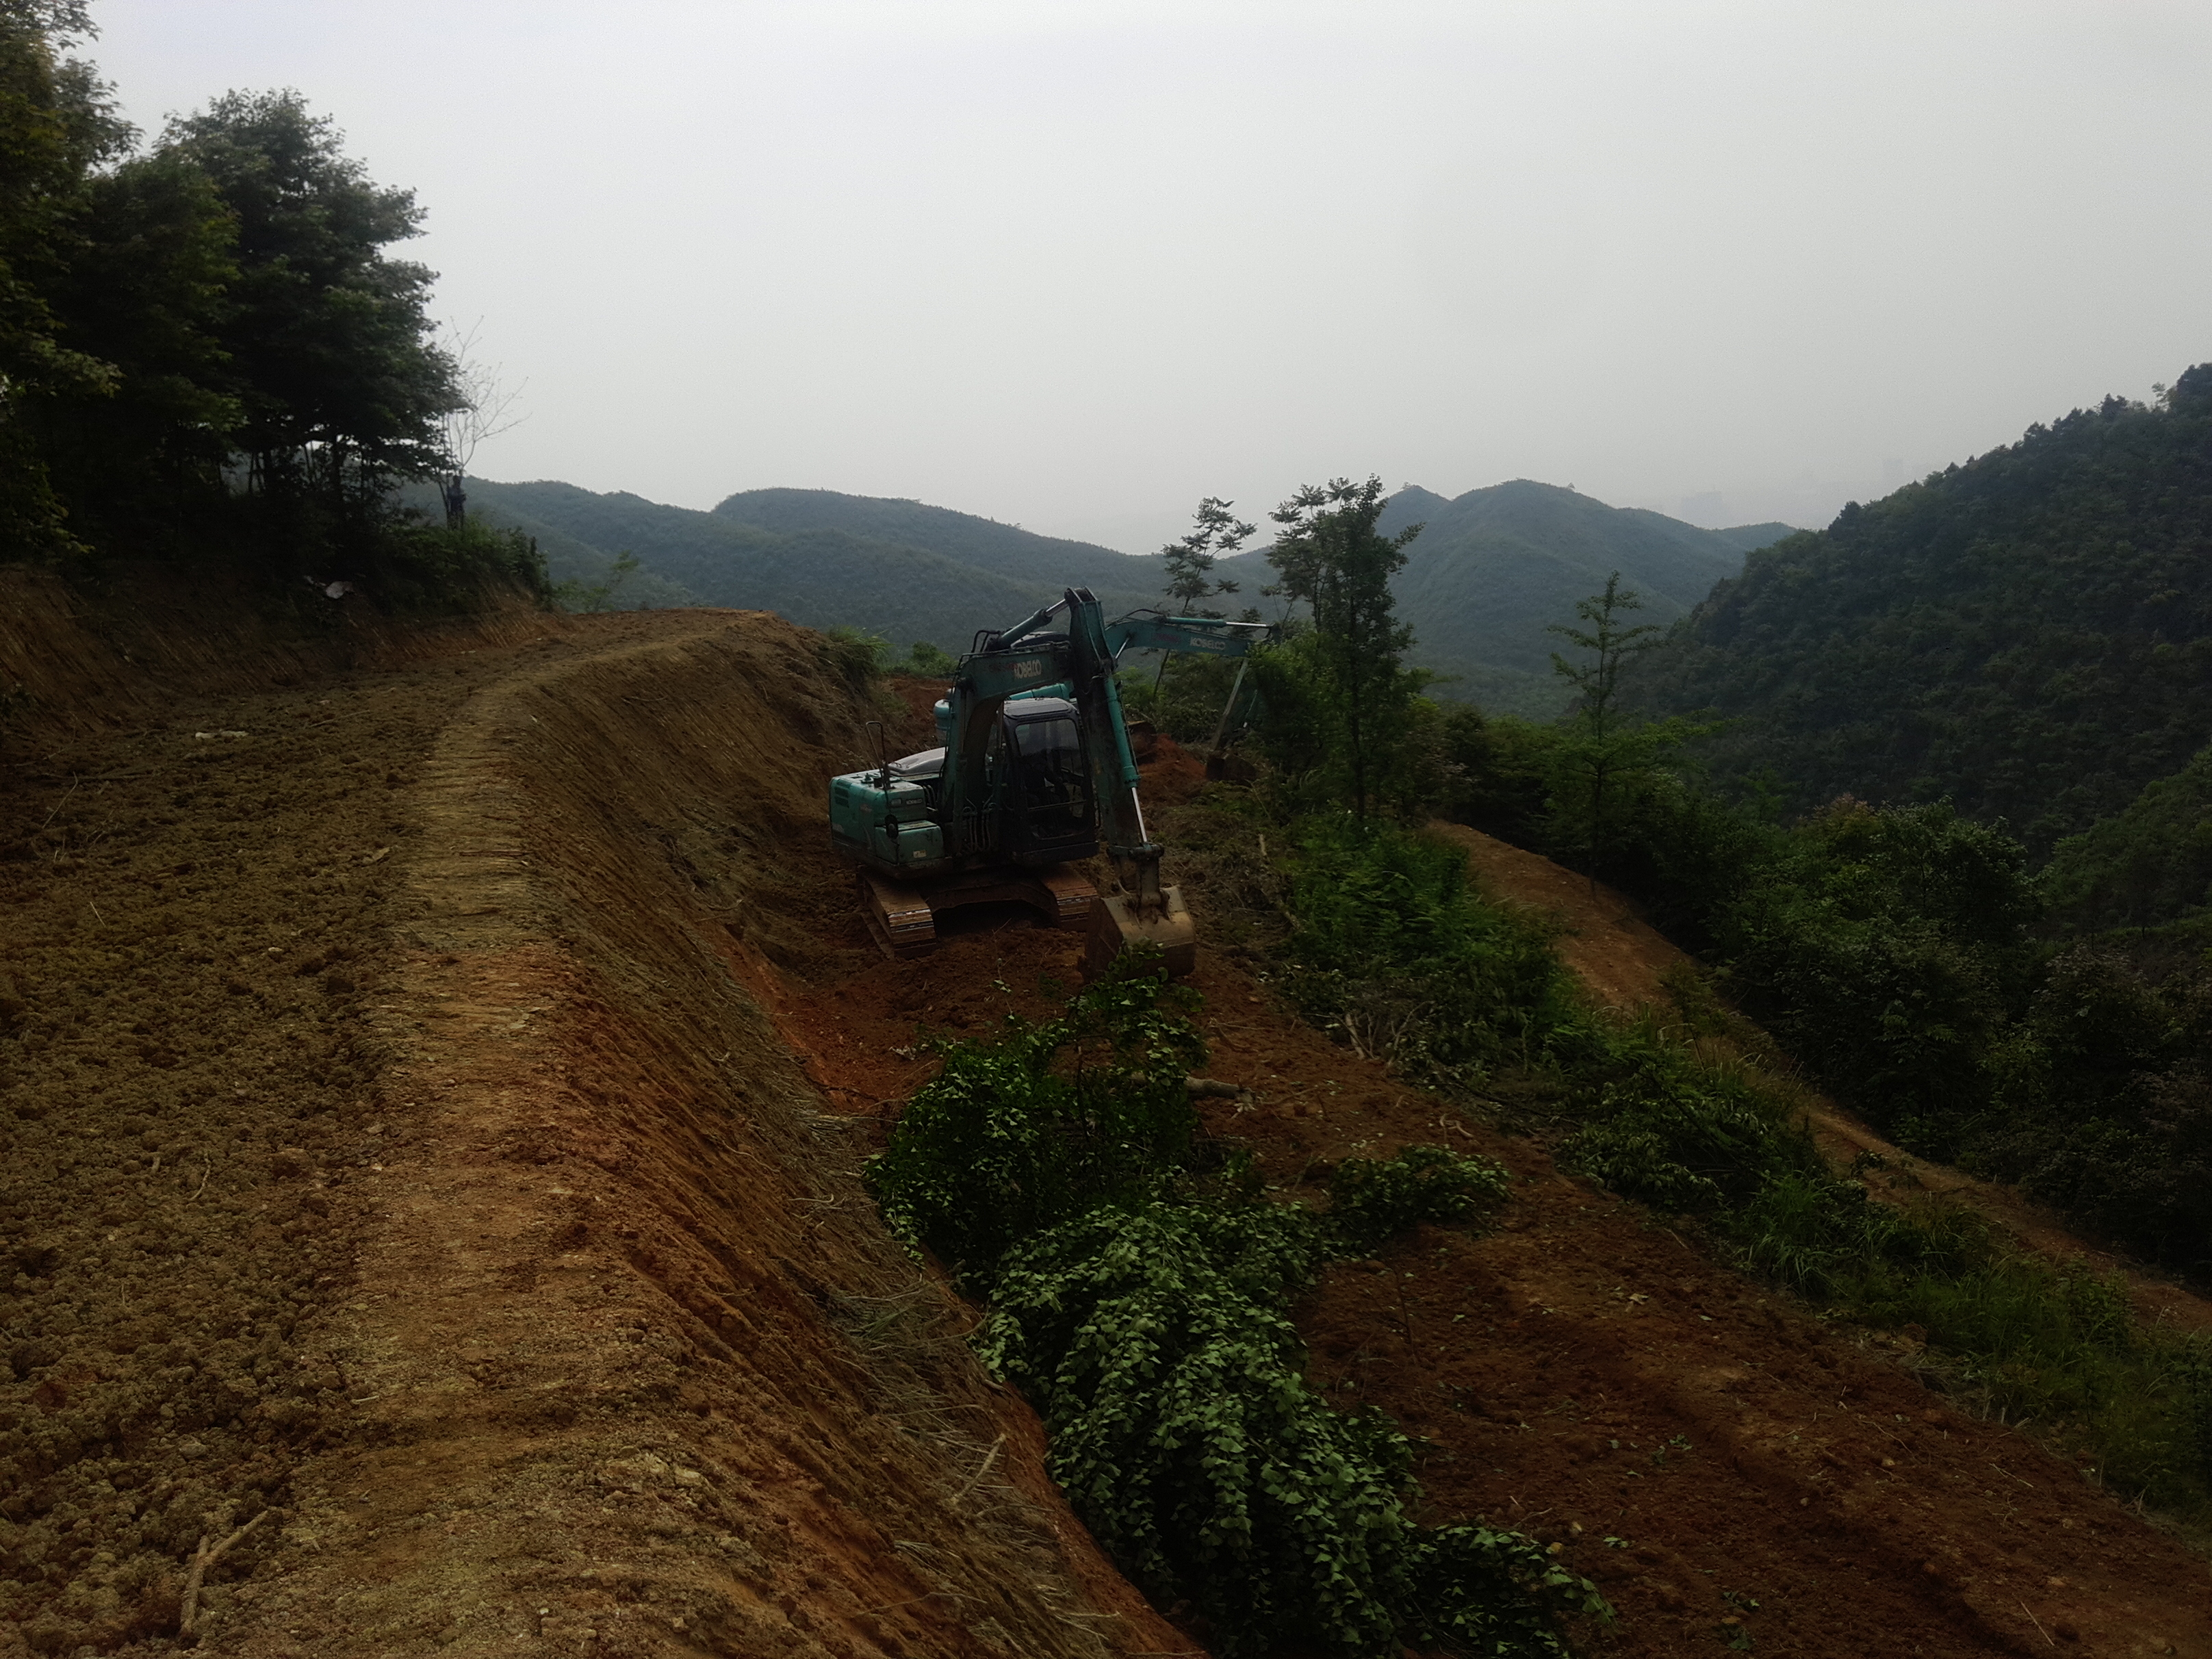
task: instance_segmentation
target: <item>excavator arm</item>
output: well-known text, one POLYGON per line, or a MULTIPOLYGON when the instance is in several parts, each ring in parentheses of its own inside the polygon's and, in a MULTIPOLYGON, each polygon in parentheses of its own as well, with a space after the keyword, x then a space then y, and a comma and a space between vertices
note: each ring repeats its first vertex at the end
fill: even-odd
POLYGON ((1273 638, 1278 631, 1273 625, 1210 617, 1174 617, 1158 612, 1138 611, 1121 617, 1106 627, 1105 636, 1116 659, 1126 648, 1152 649, 1220 657, 1243 657, 1254 645, 1273 638))
POLYGON ((1119 648, 1104 621, 1098 601, 1086 588, 1066 592, 1072 688, 1089 752, 1105 850, 1113 864, 1120 891, 1103 895, 1094 908, 1086 952, 1086 969, 1095 975, 1133 945, 1142 943, 1159 949, 1169 975, 1180 977, 1195 967, 1195 929, 1177 890, 1162 885, 1159 873, 1164 848, 1148 835, 1137 789, 1139 772, 1128 744, 1114 670, 1119 648))
POLYGON ((1109 626, 1105 635, 1117 658, 1126 648, 1152 649, 1240 659, 1238 670, 1208 748, 1205 768, 1208 779, 1218 780, 1225 771, 1227 738, 1246 681, 1249 653, 1255 645, 1273 641, 1279 632, 1273 625, 1208 617, 1172 617, 1158 612, 1139 611, 1122 617, 1109 626))

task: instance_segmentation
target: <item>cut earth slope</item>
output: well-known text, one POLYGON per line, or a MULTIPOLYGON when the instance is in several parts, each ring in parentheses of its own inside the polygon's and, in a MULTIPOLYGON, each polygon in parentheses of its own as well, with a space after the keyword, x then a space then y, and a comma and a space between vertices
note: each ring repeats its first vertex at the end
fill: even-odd
POLYGON ((178 723, 49 750, 9 797, 9 1240, 20 1274, 5 1302, 0 1652, 156 1651, 175 1644, 193 1558, 250 1522, 255 1528, 204 1573, 196 1633, 223 1652, 257 1656, 431 1653, 1105 1655, 1178 1643, 1104 1564, 1042 1477, 1036 1420, 968 1356, 963 1311, 882 1234, 856 1181, 856 1127, 808 1083, 764 1011, 781 973, 843 964, 866 947, 822 843, 821 779, 852 763, 865 710, 820 669, 811 636, 767 616, 696 613, 541 622, 531 641, 411 674, 360 671, 313 685, 187 703, 178 723))

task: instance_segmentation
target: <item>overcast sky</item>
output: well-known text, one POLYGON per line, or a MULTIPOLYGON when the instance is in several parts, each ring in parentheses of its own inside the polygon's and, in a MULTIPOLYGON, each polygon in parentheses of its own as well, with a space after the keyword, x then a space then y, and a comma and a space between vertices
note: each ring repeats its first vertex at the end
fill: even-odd
POLYGON ((1449 494, 1522 476, 1715 524, 1779 517, 1803 524, 2112 392, 2138 398, 2212 352, 2212 7, 2156 0, 1451 3, 1035 0, 96 0, 94 56, 147 130, 231 88, 298 88, 383 182, 418 191, 428 234, 404 251, 441 271, 440 303, 524 389, 527 421, 477 455, 484 477, 552 477, 696 507, 763 484, 913 497, 1149 551, 1213 493, 1259 514, 1303 481, 1372 471, 1449 494))

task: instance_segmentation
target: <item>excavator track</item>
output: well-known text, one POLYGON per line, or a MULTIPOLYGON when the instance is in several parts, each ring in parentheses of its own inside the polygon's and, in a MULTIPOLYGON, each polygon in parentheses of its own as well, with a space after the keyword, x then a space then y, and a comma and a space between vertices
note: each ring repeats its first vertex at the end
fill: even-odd
POLYGON ((1100 896, 1090 880, 1065 868, 1043 871, 991 871, 948 877, 924 883, 899 883, 863 870, 857 878, 863 910, 879 949, 895 960, 926 956, 936 947, 938 915, 972 904, 1012 902, 1026 905, 1045 927, 1079 931, 1089 927, 1100 896))

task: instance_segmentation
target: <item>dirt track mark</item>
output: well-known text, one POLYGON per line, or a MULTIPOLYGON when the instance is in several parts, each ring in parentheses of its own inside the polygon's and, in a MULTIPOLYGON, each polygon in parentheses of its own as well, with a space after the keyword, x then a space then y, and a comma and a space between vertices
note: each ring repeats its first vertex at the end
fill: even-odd
POLYGON ((825 896, 822 783, 866 714, 818 670, 809 636, 766 616, 693 614, 648 619, 485 693, 450 726, 417 793, 422 851, 410 862, 401 988, 385 1013, 386 1109, 415 1127, 408 1158, 379 1172, 386 1204, 340 1334, 364 1404, 357 1448, 303 1476, 297 1516, 236 1650, 246 1655, 540 1652, 1086 1656, 1159 1646, 1164 1630, 1112 1575, 1041 1478, 1035 1419, 981 1377, 959 1338, 966 1316, 884 1237, 855 1176, 866 1126, 834 1115, 792 1059, 768 1014, 784 969, 860 957, 842 891, 825 896))
MULTIPOLYGON (((367 1019, 392 978, 387 910, 413 833, 402 798, 446 719, 506 658, 475 636, 448 642, 457 662, 213 699, 168 694, 157 724, 102 738, 60 738, 19 759, 0 804, 0 1652, 102 1650, 174 1629, 186 1562, 198 1540, 287 1502, 302 1461, 350 1432, 352 1383, 325 1340, 322 1322, 349 1288, 370 1212, 371 1167, 406 1138, 373 1106, 379 1055, 367 1019)), ((219 1623, 231 1579, 256 1572, 278 1547, 277 1528, 263 1525, 227 1556, 209 1598, 219 1623)))

